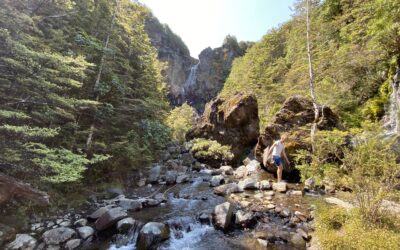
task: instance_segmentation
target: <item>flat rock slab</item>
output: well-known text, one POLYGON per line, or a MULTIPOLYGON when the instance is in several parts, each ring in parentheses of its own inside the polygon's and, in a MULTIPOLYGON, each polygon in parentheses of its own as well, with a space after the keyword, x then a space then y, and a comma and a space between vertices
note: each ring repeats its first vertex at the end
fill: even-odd
POLYGON ((349 210, 353 208, 355 208, 353 207, 355 206, 350 203, 342 200, 335 197, 329 197, 325 198, 325 200, 327 203, 336 205, 346 209, 349 210))
POLYGON ((280 183, 273 183, 272 185, 272 189, 278 192, 279 192, 283 193, 287 191, 287 183, 283 182, 278 182, 280 183))
POLYGON ((72 229, 67 227, 61 227, 53 229, 52 229, 45 232, 42 237, 43 237, 44 242, 48 245, 58 245, 65 242, 70 239, 75 235, 75 230, 72 229))
POLYGON ((7 245, 6 249, 9 250, 34 250, 37 244, 37 240, 31 236, 27 234, 18 234, 17 233, 16 238, 14 241, 7 245))
POLYGON ((214 210, 215 217, 213 218, 215 219, 214 221, 216 226, 223 229, 227 229, 230 225, 233 213, 233 204, 230 203, 230 202, 226 202, 216 206, 214 210))

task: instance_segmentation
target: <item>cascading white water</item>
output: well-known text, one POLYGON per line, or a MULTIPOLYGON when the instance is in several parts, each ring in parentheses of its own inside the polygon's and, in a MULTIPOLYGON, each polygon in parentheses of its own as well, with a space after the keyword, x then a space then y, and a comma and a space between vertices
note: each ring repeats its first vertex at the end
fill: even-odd
POLYGON ((388 120, 384 125, 385 129, 387 129, 386 135, 395 135, 399 133, 400 126, 399 125, 400 120, 399 122, 400 116, 399 118, 400 98, 399 78, 400 76, 400 68, 398 68, 397 71, 396 75, 394 77, 392 84, 392 93, 390 99, 390 103, 388 113, 388 120))
POLYGON ((199 62, 191 67, 189 76, 188 77, 186 80, 184 88, 186 91, 190 89, 190 88, 196 84, 197 76, 197 71, 200 64, 200 60, 199 62))

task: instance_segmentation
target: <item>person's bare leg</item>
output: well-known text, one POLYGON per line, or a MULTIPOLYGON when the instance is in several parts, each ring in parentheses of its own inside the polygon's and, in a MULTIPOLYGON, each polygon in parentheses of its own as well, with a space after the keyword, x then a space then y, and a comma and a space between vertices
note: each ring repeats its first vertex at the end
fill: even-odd
POLYGON ((277 174, 278 182, 281 182, 282 178, 283 167, 281 165, 277 167, 277 174))

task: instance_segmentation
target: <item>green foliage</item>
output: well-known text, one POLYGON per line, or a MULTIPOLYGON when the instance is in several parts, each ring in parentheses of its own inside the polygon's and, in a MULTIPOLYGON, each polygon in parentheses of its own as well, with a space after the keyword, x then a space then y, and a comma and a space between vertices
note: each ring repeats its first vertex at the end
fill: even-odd
POLYGON ((55 137, 59 132, 59 128, 54 129, 48 128, 43 128, 24 126, 15 126, 6 124, 1 126, 0 125, 0 130, 4 130, 7 133, 12 133, 19 134, 26 137, 39 137, 44 138, 55 137))
MULTIPOLYGON (((398 1, 362 0, 351 1, 331 0, 311 1, 311 31, 310 38, 312 46, 312 59, 314 67, 314 78, 317 97, 317 101, 321 104, 329 106, 343 118, 343 124, 348 128, 361 126, 361 121, 367 118, 374 120, 381 119, 387 98, 387 92, 382 93, 393 74, 393 70, 398 61, 393 59, 398 55, 399 17, 399 6, 398 1)), ((225 84, 222 92, 222 96, 230 96, 237 92, 251 93, 256 95, 258 100, 261 128, 265 127, 271 120, 276 110, 276 105, 280 106, 287 97, 296 94, 309 95, 309 84, 305 30, 305 1, 298 1, 295 6, 295 13, 292 19, 279 27, 271 30, 258 42, 249 49, 243 57, 235 59, 231 72, 225 84)))
POLYGON ((370 134, 369 133, 367 141, 361 141, 353 150, 346 149, 343 160, 343 165, 349 173, 350 181, 348 184, 354 193, 362 215, 366 221, 373 222, 379 221, 382 217, 384 213, 381 208, 383 200, 400 195, 395 191, 394 187, 400 183, 400 179, 396 178, 396 174, 400 172, 400 165, 396 161, 396 156, 390 148, 390 143, 370 134))
POLYGON ((368 118, 373 121, 377 121, 382 118, 385 112, 385 105, 386 107, 390 98, 391 91, 393 91, 391 87, 391 79, 387 79, 385 83, 381 85, 378 95, 368 100, 363 108, 363 116, 368 118))
POLYGON ((234 156, 231 150, 230 146, 224 145, 222 145, 216 141, 202 138, 199 138, 195 139, 190 142, 192 145, 191 150, 193 154, 196 158, 203 158, 207 159, 208 158, 221 161, 228 161, 232 160, 234 156))
POLYGON ((107 155, 94 155, 92 159, 87 159, 86 155, 82 154, 78 154, 66 149, 50 149, 43 144, 37 143, 29 143, 25 145, 27 150, 36 156, 31 160, 36 164, 45 170, 47 174, 41 179, 53 183, 59 183, 74 182, 80 180, 84 171, 89 164, 94 164, 101 161, 107 160, 110 157, 107 155))
POLYGON ((171 110, 166 118, 166 124, 171 130, 171 134, 173 139, 181 143, 185 142, 185 136, 188 131, 194 126, 195 122, 196 111, 195 111, 193 107, 192 107, 186 103, 185 102, 182 106, 174 108, 175 109, 171 110))
POLYGON ((400 249, 400 233, 398 229, 400 225, 400 221, 398 217, 390 215, 386 215, 386 222, 379 224, 373 224, 365 222, 360 213, 355 209, 349 212, 342 208, 329 206, 325 204, 318 204, 316 214, 316 235, 320 244, 321 244, 322 249, 350 249, 354 250, 373 249, 400 249))

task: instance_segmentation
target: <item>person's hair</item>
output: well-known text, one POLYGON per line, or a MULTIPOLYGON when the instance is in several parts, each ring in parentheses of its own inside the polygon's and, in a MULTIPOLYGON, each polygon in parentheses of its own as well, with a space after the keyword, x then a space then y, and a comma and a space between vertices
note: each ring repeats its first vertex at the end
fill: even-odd
POLYGON ((288 137, 288 133, 283 133, 280 138, 282 139, 283 138, 287 139, 288 137))

